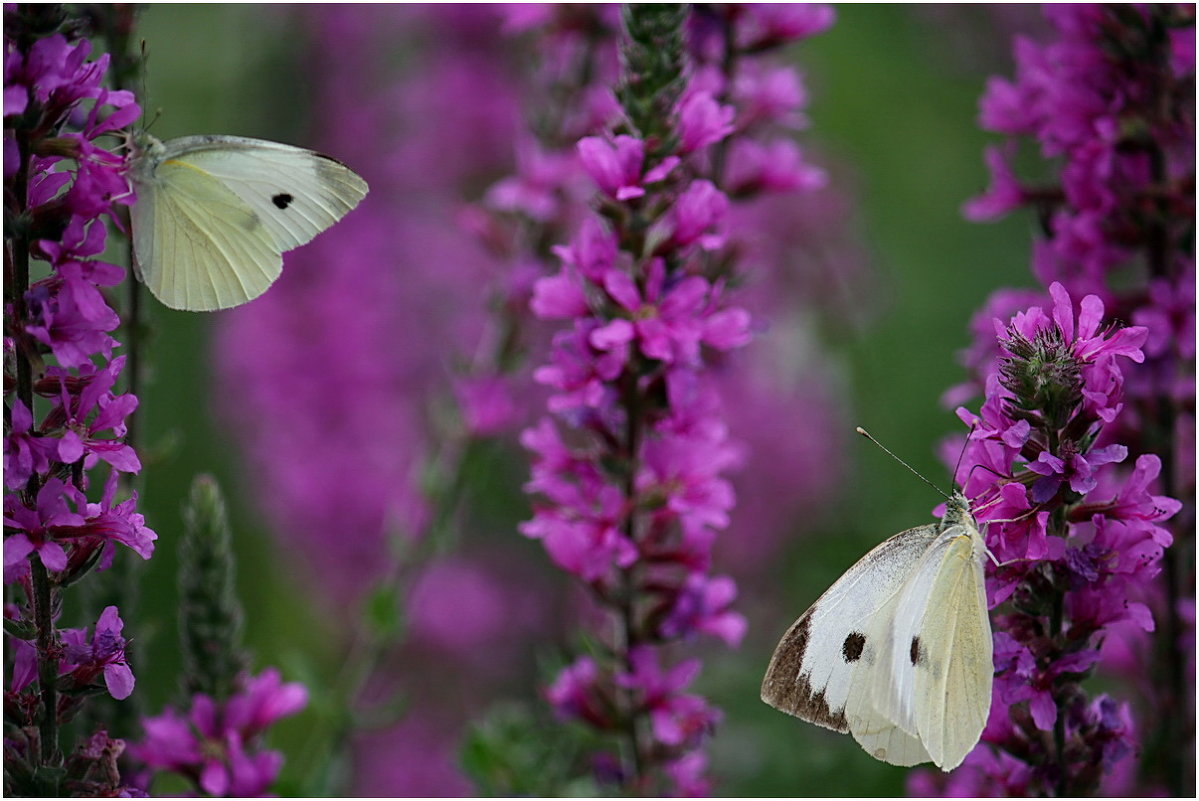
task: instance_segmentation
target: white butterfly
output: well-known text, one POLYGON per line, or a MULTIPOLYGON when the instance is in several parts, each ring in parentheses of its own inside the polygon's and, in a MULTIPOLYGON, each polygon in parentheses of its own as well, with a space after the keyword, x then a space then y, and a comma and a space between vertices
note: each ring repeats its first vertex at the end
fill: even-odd
POLYGON ((129 175, 139 197, 131 212, 135 274, 164 305, 190 311, 208 311, 238 306, 261 295, 281 274, 283 252, 307 243, 354 208, 369 190, 364 180, 340 162, 312 151, 275 142, 230 136, 206 135, 177 138, 163 143, 150 136, 133 161, 129 175))
POLYGON ((942 521, 901 532, 874 548, 848 570, 791 626, 776 648, 762 683, 761 699, 777 709, 839 732, 849 732, 868 753, 886 763, 908 766, 931 761, 946 772, 956 768, 977 743, 989 715, 993 680, 992 641, 982 566, 988 552, 964 495, 954 492, 942 521))

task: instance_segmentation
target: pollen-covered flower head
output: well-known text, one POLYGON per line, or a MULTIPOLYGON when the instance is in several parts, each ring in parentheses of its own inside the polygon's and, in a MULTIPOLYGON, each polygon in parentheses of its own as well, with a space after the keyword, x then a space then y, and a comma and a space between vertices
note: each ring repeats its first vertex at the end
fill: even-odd
POLYGON ((1113 380, 1110 372, 1113 358, 1121 355, 1139 363, 1145 359, 1141 350, 1149 331, 1141 325, 1121 328, 1110 322, 1104 324, 1104 305, 1096 295, 1088 295, 1082 299, 1076 330, 1073 305, 1069 293, 1059 282, 1049 286, 1053 304, 1051 317, 1038 306, 1016 314, 1007 327, 996 323, 1002 346, 1008 355, 1000 363, 1001 384, 1014 396, 1008 403, 1016 409, 1014 416, 1026 419, 1037 414, 1053 429, 1061 428, 1083 402, 1099 418, 1107 418, 1120 403, 1119 382, 1113 380))

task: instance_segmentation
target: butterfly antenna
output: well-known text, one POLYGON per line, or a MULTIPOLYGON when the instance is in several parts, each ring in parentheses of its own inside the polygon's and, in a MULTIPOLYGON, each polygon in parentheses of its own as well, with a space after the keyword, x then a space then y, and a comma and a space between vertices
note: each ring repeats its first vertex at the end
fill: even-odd
POLYGON ((889 455, 925 483, 931 487, 948 500, 951 497, 939 487, 929 480, 882 444, 864 429, 860 426, 855 429, 857 433, 867 438, 882 450, 889 455))
MULTIPOLYGON (((149 101, 148 82, 147 78, 149 69, 150 55, 146 40, 143 39, 140 44, 141 66, 140 73, 141 93, 138 99, 145 111, 149 101)), ((148 133, 161 115, 161 108, 157 108, 149 120, 141 128, 142 132, 148 133)))
MULTIPOLYGON (((976 419, 971 425, 967 437, 964 442, 954 469, 952 476, 953 481, 957 484, 960 467, 971 438, 978 424, 976 419)), ((959 485, 964 489, 966 481, 959 485)))

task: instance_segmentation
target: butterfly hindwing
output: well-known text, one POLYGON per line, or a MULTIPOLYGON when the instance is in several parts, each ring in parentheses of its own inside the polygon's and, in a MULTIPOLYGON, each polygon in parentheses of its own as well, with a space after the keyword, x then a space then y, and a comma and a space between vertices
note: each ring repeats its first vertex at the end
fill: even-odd
MULTIPOLYGON (((876 649, 866 636, 870 624, 893 598, 930 543, 937 537, 935 524, 903 531, 875 547, 845 573, 788 630, 773 655, 762 684, 761 697, 768 704, 797 717, 842 732, 851 730, 846 708, 850 696, 858 697, 869 693, 868 672, 861 668, 864 659, 873 659, 876 649)), ((871 720, 868 710, 854 711, 865 727, 871 720)))
POLYGON ((139 275, 154 295, 171 308, 204 311, 236 306, 262 294, 279 275, 283 262, 271 236, 258 217, 231 190, 211 175, 179 162, 163 162, 155 172, 157 180, 138 187, 139 198, 132 211, 135 261, 139 275))
POLYGON ((871 619, 866 637, 867 646, 862 657, 854 667, 855 674, 851 679, 851 691, 846 708, 846 717, 850 732, 861 747, 875 758, 893 765, 908 766, 930 761, 931 757, 918 736, 901 728, 876 705, 872 691, 879 673, 886 671, 890 654, 888 631, 895 617, 902 585, 884 602, 871 619))

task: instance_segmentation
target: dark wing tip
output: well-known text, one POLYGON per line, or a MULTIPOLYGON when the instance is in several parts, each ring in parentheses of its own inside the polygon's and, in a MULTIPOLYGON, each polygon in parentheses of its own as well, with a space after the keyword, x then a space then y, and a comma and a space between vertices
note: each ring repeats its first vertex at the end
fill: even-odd
POLYGON ((775 650, 761 686, 761 699, 770 706, 804 720, 841 732, 849 731, 843 708, 832 711, 825 698, 824 687, 815 692, 807 675, 803 673, 802 667, 810 636, 810 609, 786 633, 775 650))

